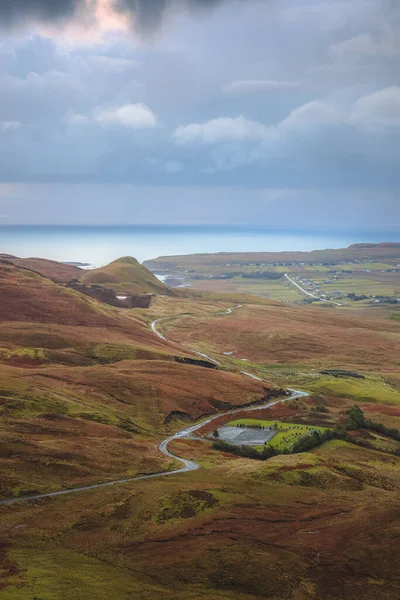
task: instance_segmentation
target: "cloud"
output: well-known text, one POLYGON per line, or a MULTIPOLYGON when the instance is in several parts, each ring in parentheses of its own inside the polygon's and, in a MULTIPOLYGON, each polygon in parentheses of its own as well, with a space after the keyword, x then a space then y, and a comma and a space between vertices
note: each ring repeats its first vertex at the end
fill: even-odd
POLYGON ((343 116, 342 112, 338 106, 329 102, 317 100, 313 100, 291 111, 289 115, 277 125, 281 128, 289 128, 301 126, 310 126, 333 125, 340 124, 343 120, 343 116))
POLYGON ((106 108, 99 107, 93 110, 93 120, 102 125, 119 125, 134 129, 141 129, 152 128, 156 126, 157 120, 156 116, 149 107, 142 103, 138 103, 136 104, 126 104, 118 107, 106 108))
POLYGON ((0 22, 4 25, 10 25, 23 23, 31 19, 45 21, 52 21, 61 19, 72 16, 78 7, 85 3, 81 0, 0 0, 0 22))
POLYGON ((172 175, 180 173, 183 169, 183 167, 182 163, 180 163, 173 161, 168 161, 165 163, 164 170, 165 168, 165 173, 168 174, 172 175))
POLYGON ((350 120, 357 124, 374 127, 400 127, 400 87, 393 86, 373 93, 369 95, 362 97, 355 102, 351 111, 350 120))
POLYGON ((172 12, 184 8, 191 10, 207 10, 229 0, 133 0, 115 0, 115 9, 129 15, 134 25, 141 33, 146 34, 151 33, 158 29, 162 24, 165 17, 172 12))
POLYGON ((75 112, 71 110, 67 114, 65 118, 66 121, 72 124, 79 125, 85 125, 89 122, 89 118, 86 116, 75 112))
POLYGON ((321 212, 326 211, 328 191, 346 185, 366 190, 380 187, 400 188, 400 129, 397 125, 397 92, 386 92, 399 85, 398 27, 391 11, 382 11, 383 0, 287 0, 275 3, 267 0, 226 0, 220 3, 210 2, 204 16, 193 12, 208 3, 175 0, 122 3, 115 0, 100 0, 104 10, 100 16, 98 0, 84 0, 93 12, 80 22, 84 1, 75 3, 69 14, 61 13, 53 19, 40 17, 33 0, 23 15, 19 7, 28 6, 28 0, 7 0, 7 7, 14 6, 16 12, 10 28, 2 17, 0 0, 0 21, 8 26, 0 42, 0 181, 87 182, 91 185, 134 183, 143 187, 155 185, 164 191, 171 186, 227 185, 248 190, 259 186, 298 187, 321 185, 321 212), (112 4, 123 27, 114 32, 118 19, 108 19, 112 4), (142 35, 140 42, 125 35, 139 28, 142 35), (136 10, 142 6, 141 21, 136 10), (296 14, 286 13, 292 7, 296 14))
POLYGON ((92 26, 95 22, 101 28, 107 28, 106 20, 110 22, 108 28, 121 28, 125 22, 119 18, 126 16, 137 31, 142 34, 152 33, 162 25, 164 18, 168 15, 184 8, 191 10, 208 10, 215 6, 233 0, 0 0, 0 24, 7 27, 24 25, 34 22, 49 23, 63 21, 72 21, 76 15, 78 22, 83 20, 92 26))
POLYGON ((157 123, 157 117, 149 107, 142 103, 126 104, 120 106, 108 107, 96 106, 89 116, 70 110, 65 117, 65 121, 70 124, 79 126, 86 125, 90 123, 96 123, 103 126, 116 125, 133 129, 143 129, 154 128, 157 123))
POLYGON ((87 93, 83 81, 74 74, 53 70, 40 74, 31 71, 24 77, 16 77, 6 73, 0 73, 0 113, 2 120, 7 121, 35 122, 42 121, 50 122, 58 114, 64 114, 69 108, 84 99, 87 93))
POLYGON ((400 30, 395 34, 393 31, 387 30, 384 36, 380 38, 369 33, 363 33, 338 43, 332 45, 329 50, 332 56, 341 61, 356 61, 379 57, 394 58, 400 56, 400 44, 399 40, 400 30))
POLYGON ((233 81, 223 86, 222 90, 226 93, 234 95, 243 95, 264 92, 270 92, 296 88, 301 84, 295 81, 258 80, 236 80, 238 81, 233 81))
POLYGON ((0 131, 4 132, 8 131, 12 131, 20 128, 22 124, 18 121, 0 121, 0 131))
POLYGON ((397 129, 400 125, 400 88, 392 87, 369 94, 347 103, 325 99, 310 101, 290 111, 286 117, 272 125, 251 121, 241 116, 236 118, 222 117, 202 123, 194 123, 176 128, 173 136, 178 145, 184 145, 193 149, 204 144, 213 146, 205 154, 207 163, 199 166, 199 172, 209 176, 246 169, 262 169, 280 182, 289 174, 299 180, 312 176, 318 179, 328 175, 339 180, 363 177, 365 181, 370 174, 365 171, 372 164, 381 164, 380 169, 387 169, 388 177, 395 181, 399 178, 391 169, 391 165, 397 164, 400 147, 400 137, 397 129), (391 131, 390 141, 387 137, 388 126, 391 131), (382 149, 382 140, 387 142, 382 149))
POLYGON ((260 123, 246 119, 243 115, 235 118, 222 117, 202 123, 194 123, 184 126, 178 127, 173 134, 173 137, 177 143, 184 144, 194 142, 212 143, 228 141, 234 141, 257 140, 263 139, 267 132, 267 127, 260 123))
POLYGON ((88 58, 88 62, 93 66, 98 69, 104 71, 123 72, 137 67, 137 61, 130 59, 104 56, 100 55, 96 55, 88 58))
MULTIPOLYGON (((242 115, 235 118, 227 117, 221 117, 201 123, 195 123, 178 127, 173 134, 173 138, 177 143, 182 145, 199 142, 209 144, 215 144, 229 142, 261 141, 275 138, 281 134, 290 132, 294 130, 305 129, 308 133, 311 127, 332 126, 344 123, 345 117, 339 107, 332 103, 315 100, 303 105, 291 111, 288 116, 275 125, 267 126, 261 123, 247 119, 242 115)), ((235 155, 239 151, 235 147, 235 155)))

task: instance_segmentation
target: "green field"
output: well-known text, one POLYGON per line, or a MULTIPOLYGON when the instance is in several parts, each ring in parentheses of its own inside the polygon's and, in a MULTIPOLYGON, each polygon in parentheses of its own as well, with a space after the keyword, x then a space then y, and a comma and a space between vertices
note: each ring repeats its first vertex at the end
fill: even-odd
MULTIPOLYGON (((279 421, 252 419, 240 419, 228 423, 227 426, 231 426, 244 425, 244 426, 257 425, 267 427, 276 427, 277 434, 267 444, 280 450, 288 448, 301 437, 309 434, 313 431, 323 432, 326 428, 309 425, 290 423, 279 421)), ((257 447, 262 449, 262 445, 257 447)))
POLYGON ((314 281, 321 284, 325 293, 341 291, 345 294, 352 293, 370 295, 386 295, 391 296, 395 294, 395 290, 400 287, 400 282, 388 281, 379 281, 371 278, 367 279, 358 274, 353 274, 339 279, 335 282, 327 284, 322 283, 324 280, 320 278, 313 278, 314 281))
POLYGON ((202 280, 192 282, 191 289, 197 290, 202 289, 217 292, 222 292, 238 294, 250 294, 282 301, 296 301, 304 299, 304 295, 294 286, 286 282, 284 278, 277 280, 243 278, 239 276, 231 279, 223 280, 202 280))
MULTIPOLYGON (((375 262, 371 263, 367 262, 365 263, 348 263, 344 264, 324 265, 304 265, 304 270, 311 271, 325 272, 332 271, 341 271, 345 269, 355 271, 362 271, 366 269, 373 271, 379 270, 380 271, 389 269, 393 269, 393 265, 384 263, 375 262)), ((279 270, 282 267, 278 267, 279 270)))
MULTIPOLYGON (((280 273, 286 273, 320 284, 322 288, 316 292, 306 285, 304 286, 307 291, 312 291, 318 295, 341 291, 345 297, 349 293, 370 296, 386 296, 393 297, 400 293, 400 272, 388 272, 396 267, 393 263, 373 262, 325 264, 311 264, 251 265, 210 265, 205 279, 195 279, 191 281, 191 288, 218 291, 228 291, 232 293, 249 293, 287 302, 304 300, 305 296, 293 285, 289 285, 283 277, 278 280, 270 280, 257 277, 249 277, 252 273, 259 274, 271 272, 280 273), (208 278, 212 275, 216 276, 227 275, 236 273, 234 277, 216 279, 208 278), (334 277, 338 278, 331 283, 322 283, 326 280, 334 277)), ((205 275, 200 268, 196 268, 192 271, 198 276, 205 275)), ((345 304, 353 304, 352 300, 345 298, 345 304)), ((371 298, 365 302, 370 304, 371 298)))

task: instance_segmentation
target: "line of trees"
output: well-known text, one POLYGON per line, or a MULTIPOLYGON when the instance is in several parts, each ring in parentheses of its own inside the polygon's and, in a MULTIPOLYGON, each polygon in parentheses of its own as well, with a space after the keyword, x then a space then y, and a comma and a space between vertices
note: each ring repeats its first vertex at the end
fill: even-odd
POLYGON ((240 445, 236 445, 219 439, 213 443, 213 448, 246 458, 250 458, 258 460, 266 460, 274 456, 285 454, 296 454, 309 451, 319 446, 328 441, 336 439, 341 439, 347 441, 352 441, 352 438, 348 435, 344 429, 339 428, 332 430, 327 430, 323 432, 314 431, 310 434, 300 438, 289 448, 280 449, 270 445, 265 445, 260 452, 255 447, 240 445))
POLYGON ((213 449, 219 450, 233 454, 241 457, 254 459, 259 460, 267 460, 267 459, 282 453, 282 451, 278 451, 277 449, 270 445, 265 446, 261 452, 254 448, 255 447, 241 445, 240 446, 218 439, 213 444, 213 449))
POLYGON ((382 434, 395 440, 400 442, 400 431, 394 428, 389 428, 382 424, 369 420, 365 421, 365 428, 375 432, 382 434))
POLYGON ((242 278, 247 279, 258 279, 277 280, 282 278, 284 274, 285 273, 275 272, 256 272, 252 273, 242 273, 242 278))

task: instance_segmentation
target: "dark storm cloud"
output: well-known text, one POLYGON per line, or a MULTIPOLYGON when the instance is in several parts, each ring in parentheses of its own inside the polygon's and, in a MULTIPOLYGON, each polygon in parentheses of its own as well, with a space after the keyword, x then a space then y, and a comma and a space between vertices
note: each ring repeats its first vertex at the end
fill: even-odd
POLYGON ((53 21, 72 16, 79 5, 83 3, 82 0, 0 0, 0 23, 2 27, 6 26, 24 23, 32 19, 47 21, 53 21))
POLYGON ((139 31, 145 34, 153 32, 160 27, 165 16, 170 11, 183 6, 193 10, 205 10, 210 9, 229 0, 135 0, 116 0, 115 6, 117 10, 129 13, 135 21, 135 25, 139 31))
MULTIPOLYGON (((95 10, 99 0, 93 0, 88 3, 83 0, 0 0, 0 26, 7 27, 28 23, 32 20, 46 22, 57 21, 73 17, 78 9, 85 12, 95 20, 95 10)), ((204 10, 210 9, 229 0, 112 0, 111 5, 116 12, 127 15, 131 18, 133 26, 142 34, 147 34, 153 32, 159 28, 167 14, 175 9, 204 10)))

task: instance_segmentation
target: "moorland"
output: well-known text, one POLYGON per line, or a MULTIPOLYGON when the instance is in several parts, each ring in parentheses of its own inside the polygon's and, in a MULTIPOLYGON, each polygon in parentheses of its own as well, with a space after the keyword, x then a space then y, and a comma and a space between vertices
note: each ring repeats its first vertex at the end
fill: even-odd
MULTIPOLYGON (((400 594, 400 443, 389 430, 400 431, 400 306, 391 303, 349 299, 340 306, 318 302, 302 306, 254 294, 251 284, 237 295, 230 289, 169 289, 134 259, 125 257, 93 272, 43 259, 23 259, 2 255, 0 262, 0 401, 1 413, 0 464, 1 500, 21 500, 0 506, 0 600, 133 599, 296 600, 395 600, 400 594), (212 432, 224 426, 268 426, 277 423, 276 455, 258 461, 216 447, 212 432), (200 469, 57 496, 23 501, 25 497, 178 469, 177 456, 198 462, 200 469), (344 435, 295 453, 286 453, 290 432, 307 437, 309 431, 345 431, 344 435), (212 416, 219 418, 201 427, 192 435, 173 439, 168 447, 173 457, 161 453, 159 443, 176 432, 212 416), (353 425, 348 414, 357 405, 366 419, 353 425), (147 308, 129 303, 128 298, 147 296, 147 308), (304 390, 308 395, 293 399, 288 389, 304 390), (271 406, 250 413, 249 409, 271 402, 271 406)), ((352 261, 372 260, 393 270, 400 262, 398 245, 353 248, 352 261)), ((210 276, 224 274, 227 265, 214 266, 218 272, 209 273, 214 256, 198 258, 198 269, 210 276)), ((307 265, 292 265, 283 271, 302 277, 307 265)), ((247 266, 242 269, 273 272, 271 266, 247 266)), ((342 265, 343 254, 337 254, 335 265, 342 265)))

